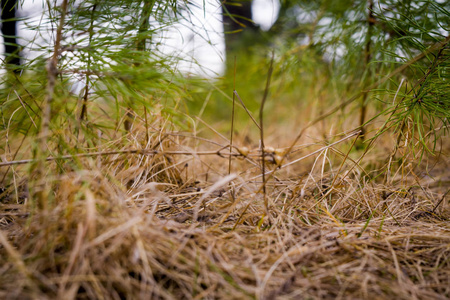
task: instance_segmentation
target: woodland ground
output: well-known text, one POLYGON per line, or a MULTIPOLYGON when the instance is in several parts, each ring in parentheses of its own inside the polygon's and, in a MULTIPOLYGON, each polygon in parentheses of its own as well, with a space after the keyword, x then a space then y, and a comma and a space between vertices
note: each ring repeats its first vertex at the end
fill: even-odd
MULTIPOLYGON (((392 149, 392 141, 379 142, 361 161, 362 150, 353 150, 354 133, 329 136, 312 127, 280 164, 279 159, 293 138, 280 141, 276 128, 269 127, 266 142, 266 172, 278 169, 267 181, 265 194, 262 190, 259 146, 243 133, 236 135, 230 169, 226 137, 201 138, 201 134, 168 130, 167 120, 157 116, 150 125, 136 119, 131 132, 124 136, 110 131, 110 141, 98 146, 96 154, 47 162, 52 202, 47 211, 36 211, 29 201, 27 164, 1 167, 3 177, 10 178, 10 184, 2 187, 0 207, 0 298, 7 299, 354 299, 450 299, 450 213, 448 190, 450 185, 448 140, 444 139, 437 157, 425 158, 419 166, 406 155, 401 164, 391 163, 391 176, 375 176, 387 162, 392 149), (272 150, 270 144, 286 146, 272 150), (269 215, 264 217, 266 202, 269 215)), ((201 125, 203 131, 208 131, 215 126, 201 125)), ((283 130, 285 136, 296 128, 283 130)))
MULTIPOLYGON (((369 1, 281 1, 287 5, 272 34, 253 37, 241 36, 242 45, 227 42, 226 69, 223 77, 209 80, 178 72, 183 59, 176 51, 169 55, 159 48, 172 38, 170 28, 183 19, 192 25, 192 54, 196 37, 204 30, 193 21, 188 1, 66 1, 48 1, 38 25, 27 25, 35 36, 26 46, 44 53, 20 66, 6 63, 0 86, 0 299, 427 299, 450 299, 450 144, 448 132, 450 118, 448 9, 443 1, 390 1, 386 4, 369 1), (38 37, 48 35, 50 44, 40 44, 38 37), (74 92, 74 79, 82 89, 74 92)), ((226 1, 216 3, 226 9, 226 1)), ((184 49, 191 53, 190 41, 184 49)))

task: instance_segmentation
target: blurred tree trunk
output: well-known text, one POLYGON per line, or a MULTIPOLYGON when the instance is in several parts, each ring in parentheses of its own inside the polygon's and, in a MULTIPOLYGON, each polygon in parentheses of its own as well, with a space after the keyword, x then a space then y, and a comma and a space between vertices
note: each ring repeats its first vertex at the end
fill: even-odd
MULTIPOLYGON (((376 20, 373 13, 373 7, 374 5, 373 0, 368 0, 368 6, 367 25, 366 42, 364 54, 364 64, 365 72, 367 72, 364 87, 369 86, 372 75, 372 69, 370 65, 372 55, 371 55, 373 28, 375 24, 376 20)), ((367 110, 367 100, 369 92, 365 91, 362 96, 361 103, 360 114, 360 118, 361 138, 364 142, 366 129, 364 126, 366 118, 367 110)))
POLYGON ((263 33, 259 26, 253 22, 252 7, 253 0, 225 0, 222 5, 223 11, 223 21, 225 37, 226 56, 229 62, 234 55, 243 54, 250 54, 255 45, 263 45, 267 46, 274 37, 284 33, 284 31, 296 31, 291 27, 296 27, 297 23, 288 18, 289 13, 297 4, 296 0, 284 0, 280 1, 280 8, 277 20, 269 31, 263 33))
POLYGON ((252 15, 252 0, 237 0, 235 1, 225 1, 222 6, 223 8, 223 21, 225 36, 226 56, 230 62, 231 61, 231 57, 242 51, 249 52, 249 46, 253 44, 258 40, 258 36, 260 32, 259 27, 253 22, 252 15))
POLYGON ((1 0, 2 12, 1 11, 2 27, 1 29, 4 40, 5 50, 5 62, 15 73, 19 72, 17 66, 20 66, 20 57, 19 53, 20 51, 19 46, 16 39, 16 12, 17 0, 1 0))

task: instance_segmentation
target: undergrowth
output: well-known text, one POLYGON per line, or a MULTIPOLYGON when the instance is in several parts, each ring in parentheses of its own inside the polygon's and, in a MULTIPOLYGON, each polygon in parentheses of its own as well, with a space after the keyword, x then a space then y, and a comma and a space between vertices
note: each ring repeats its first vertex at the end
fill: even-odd
POLYGON ((188 132, 169 130, 165 119, 157 115, 149 125, 136 119, 132 130, 124 136, 98 146, 91 155, 73 156, 47 161, 47 177, 53 205, 46 211, 35 211, 30 204, 27 183, 29 179, 26 165, 13 165, 2 175, 10 179, 11 185, 3 187, 1 210, 1 244, 0 295, 4 298, 157 298, 234 299, 334 298, 338 297, 355 298, 439 299, 449 297, 449 248, 450 235, 448 203, 444 195, 449 183, 447 150, 443 149, 438 165, 430 170, 414 170, 408 163, 385 183, 370 180, 363 166, 380 160, 369 155, 357 165, 358 152, 347 154, 358 135, 354 133, 328 138, 338 143, 311 142, 295 148, 283 164, 278 165, 274 157, 285 150, 266 147, 266 172, 276 170, 275 175, 265 183, 270 215, 264 217, 264 209, 259 150, 237 147, 232 150, 232 173, 228 176, 228 148, 225 140, 205 140, 188 132))

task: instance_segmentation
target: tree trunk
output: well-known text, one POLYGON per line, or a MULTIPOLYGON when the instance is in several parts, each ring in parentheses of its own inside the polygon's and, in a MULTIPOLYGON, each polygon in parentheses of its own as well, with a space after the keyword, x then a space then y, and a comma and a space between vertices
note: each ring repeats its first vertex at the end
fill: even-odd
POLYGON ((20 50, 16 40, 16 21, 15 16, 16 12, 17 0, 1 0, 2 12, 1 11, 2 27, 1 29, 4 40, 5 50, 5 62, 15 71, 13 72, 18 72, 17 66, 20 66, 20 56, 19 54, 20 50))
POLYGON ((225 1, 222 6, 223 8, 223 22, 225 35, 226 53, 228 60, 232 57, 234 53, 243 50, 247 50, 249 46, 253 44, 257 33, 259 32, 259 28, 252 20, 252 0, 239 0, 237 1, 225 1))

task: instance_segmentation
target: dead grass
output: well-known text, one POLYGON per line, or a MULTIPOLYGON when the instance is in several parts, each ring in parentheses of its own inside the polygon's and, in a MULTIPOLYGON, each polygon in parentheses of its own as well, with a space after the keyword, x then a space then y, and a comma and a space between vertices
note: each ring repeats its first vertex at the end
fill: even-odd
MULTIPOLYGON (((231 175, 228 175, 228 149, 217 154, 203 155, 226 146, 226 141, 212 142, 194 138, 193 134, 168 131, 154 131, 147 143, 143 129, 137 126, 126 138, 102 145, 100 151, 139 149, 159 151, 151 155, 123 153, 76 158, 81 170, 76 171, 68 161, 63 167, 66 172, 56 172, 55 162, 48 162, 48 180, 52 185, 51 209, 46 212, 36 212, 28 202, 26 166, 14 166, 14 180, 8 175, 11 185, 3 187, 0 210, 0 299, 335 299, 450 299, 450 232, 448 196, 448 156, 442 155, 432 170, 404 167, 403 172, 393 173, 388 182, 367 180, 364 169, 380 160, 380 156, 368 157, 355 168, 354 163, 362 153, 352 152, 341 168, 341 163, 352 142, 353 137, 331 147, 321 143, 295 148, 284 164, 306 157, 286 168, 279 169, 267 184, 267 196, 271 215, 263 218, 264 208, 259 163, 260 153, 254 148, 245 157, 235 148, 231 175), (170 151, 181 151, 179 155, 168 155, 170 151)), ((268 153, 266 171, 276 169, 274 154, 268 153)), ((343 137, 330 138, 330 143, 343 137)))

